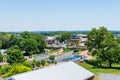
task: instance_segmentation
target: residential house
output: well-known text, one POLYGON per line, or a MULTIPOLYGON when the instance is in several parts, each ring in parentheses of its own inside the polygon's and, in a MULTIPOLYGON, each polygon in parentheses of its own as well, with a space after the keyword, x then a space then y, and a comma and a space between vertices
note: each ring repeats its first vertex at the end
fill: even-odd
POLYGON ((58 44, 59 42, 56 38, 56 36, 46 36, 45 39, 46 43, 49 44, 58 44))

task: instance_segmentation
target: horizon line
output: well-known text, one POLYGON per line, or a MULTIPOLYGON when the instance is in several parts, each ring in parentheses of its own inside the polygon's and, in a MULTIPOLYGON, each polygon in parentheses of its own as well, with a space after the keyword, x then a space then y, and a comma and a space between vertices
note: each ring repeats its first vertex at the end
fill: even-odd
POLYGON ((13 30, 8 31, 6 30, 1 30, 0 32, 22 32, 26 31, 33 32, 37 32, 42 31, 40 32, 45 31, 43 32, 50 31, 91 31, 89 30, 15 30, 17 31, 13 30))

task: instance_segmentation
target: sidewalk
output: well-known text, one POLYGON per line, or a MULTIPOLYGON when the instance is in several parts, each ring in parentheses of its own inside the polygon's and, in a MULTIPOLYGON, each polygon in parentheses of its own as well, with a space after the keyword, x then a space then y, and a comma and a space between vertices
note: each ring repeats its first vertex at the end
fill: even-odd
POLYGON ((88 50, 86 50, 79 53, 83 56, 86 56, 86 60, 91 60, 93 57, 90 55, 88 55, 88 50))

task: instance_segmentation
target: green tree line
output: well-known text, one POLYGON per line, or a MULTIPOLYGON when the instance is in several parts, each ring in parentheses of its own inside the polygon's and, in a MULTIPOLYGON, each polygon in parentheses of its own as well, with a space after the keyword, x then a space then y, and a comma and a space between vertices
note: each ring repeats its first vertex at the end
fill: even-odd
POLYGON ((112 64, 120 64, 120 37, 117 38, 117 40, 114 36, 114 34, 108 31, 107 28, 103 27, 101 27, 98 29, 94 28, 90 31, 88 32, 87 36, 88 40, 86 41, 86 45, 90 52, 91 51, 92 51, 92 55, 94 55, 98 58, 96 58, 97 60, 98 66, 102 67, 104 65, 109 65, 107 66, 112 67, 112 64))

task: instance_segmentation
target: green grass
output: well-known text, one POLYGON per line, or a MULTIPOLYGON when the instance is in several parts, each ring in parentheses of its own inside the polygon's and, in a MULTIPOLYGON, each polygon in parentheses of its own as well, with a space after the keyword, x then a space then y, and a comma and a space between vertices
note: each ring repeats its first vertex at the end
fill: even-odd
MULTIPOLYGON (((51 54, 55 52, 57 52, 62 49, 48 49, 51 51, 48 53, 52 53, 51 54)), ((69 49, 65 49, 63 52, 63 53, 72 51, 69 49)))
POLYGON ((70 52, 72 50, 68 49, 66 49, 62 52, 70 52))
POLYGON ((120 75, 120 67, 106 68, 99 68, 85 62, 81 63, 78 63, 79 65, 94 73, 95 74, 103 73, 114 74, 120 75))
POLYGON ((76 54, 81 54, 82 51, 80 50, 77 52, 73 52, 76 54))
POLYGON ((48 53, 53 53, 59 51, 61 49, 50 49, 50 52, 48 53))
POLYGON ((91 72, 95 74, 95 79, 93 80, 102 80, 100 79, 99 79, 98 74, 101 73, 113 74, 120 75, 120 65, 113 65, 113 67, 111 68, 99 68, 95 66, 95 62, 93 65, 93 63, 83 62, 82 63, 78 63, 78 64, 91 72))

